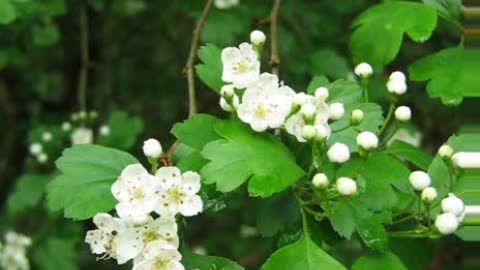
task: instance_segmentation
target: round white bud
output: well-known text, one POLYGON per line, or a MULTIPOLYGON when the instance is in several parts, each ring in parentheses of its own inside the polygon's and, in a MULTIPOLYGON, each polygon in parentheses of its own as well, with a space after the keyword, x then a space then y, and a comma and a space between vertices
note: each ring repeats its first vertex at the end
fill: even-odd
POLYGON ((40 163, 42 163, 42 164, 47 162, 48 160, 48 155, 42 152, 42 153, 39 154, 35 157, 37 157, 37 161, 40 163))
POLYGON ((42 153, 43 149, 43 148, 42 144, 38 143, 32 143, 29 147, 29 152, 33 155, 37 155, 41 153, 42 153))
POLYGON ((371 65, 365 62, 362 62, 355 67, 354 72, 357 76, 364 78, 370 77, 372 75, 373 71, 371 65))
POLYGON ((316 135, 316 128, 314 126, 310 125, 305 125, 302 130, 302 137, 306 140, 308 141, 313 139, 316 135))
POLYGON ((300 106, 304 105, 307 100, 307 96, 308 97, 305 93, 301 92, 302 93, 298 93, 293 96, 293 101, 292 101, 294 106, 300 106))
POLYGON ((250 40, 252 44, 256 46, 263 45, 266 39, 266 37, 264 33, 261 31, 259 30, 255 30, 250 33, 250 40))
POLYGON ((333 103, 329 105, 329 119, 333 120, 337 120, 341 119, 344 115, 345 111, 343 103, 340 103, 336 102, 338 103, 333 103))
POLYGON ((410 120, 411 118, 411 111, 409 107, 405 106, 399 106, 395 111, 395 118, 399 121, 406 122, 410 120))
POLYGON ((340 194, 344 196, 349 196, 354 195, 357 191, 357 186, 355 181, 350 178, 344 177, 339 177, 341 178, 337 179, 336 186, 337 189, 340 194))
POLYGON ((234 95, 231 101, 232 105, 229 104, 225 99, 226 98, 221 97, 219 103, 221 108, 226 111, 228 112, 232 112, 236 110, 238 108, 239 104, 239 99, 237 95, 234 95), (232 106, 233 104, 233 108, 232 106))
POLYGON ((450 159, 452 156, 454 151, 453 150, 449 145, 445 144, 438 149, 438 154, 441 158, 446 159, 450 159))
POLYGON ((414 171, 409 175, 409 179, 410 183, 414 189, 414 190, 418 191, 422 191, 430 185, 431 181, 430 176, 426 173, 423 171, 414 171))
POLYGON ((361 123, 364 117, 364 115, 363 111, 359 109, 356 109, 352 111, 351 116, 351 122, 355 124, 357 124, 361 123))
POLYGON ((350 156, 350 152, 348 146, 342 143, 334 143, 330 148, 327 153, 327 155, 330 161, 334 163, 343 163, 349 160, 350 156))
POLYGON ((422 191, 421 196, 422 200, 428 203, 430 203, 434 201, 436 199, 437 195, 437 190, 433 187, 427 187, 422 191))
POLYGON ((403 80, 389 80, 386 85, 389 92, 393 94, 400 95, 405 94, 407 91, 407 85, 405 81, 403 80))
POLYGON ((315 126, 316 130, 316 134, 315 139, 318 141, 323 141, 329 137, 331 133, 331 131, 330 127, 326 124, 320 124, 315 126))
POLYGON ((107 125, 102 125, 99 129, 99 131, 100 135, 105 136, 111 135, 110 134, 110 127, 107 125))
POLYGON ((452 193, 449 193, 447 197, 442 200, 441 205, 443 212, 447 213, 451 213, 458 217, 462 215, 465 211, 465 207, 463 201, 452 193))
POLYGON ((62 130, 66 132, 66 131, 70 131, 72 127, 71 123, 69 122, 63 122, 61 128, 62 130))
POLYGON ((46 142, 50 142, 51 141, 53 137, 52 133, 47 131, 46 133, 45 131, 42 135, 42 140, 46 142))
POLYGON ((310 122, 313 121, 316 115, 316 108, 313 104, 309 103, 305 103, 307 104, 302 105, 300 112, 303 118, 306 122, 310 122))
POLYGON ((329 90, 325 87, 320 87, 315 90, 315 96, 318 100, 323 102, 324 101, 328 98, 329 94, 329 90))
POLYGON ((446 235, 452 234, 458 229, 459 223, 456 216, 450 213, 445 213, 438 215, 435 221, 435 225, 437 229, 441 234, 446 235))
POLYGON ((155 139, 151 138, 145 141, 144 140, 143 148, 144 155, 151 158, 158 158, 162 155, 163 151, 162 147, 159 141, 155 139))
POLYGON ((313 186, 320 189, 324 189, 324 188, 328 187, 329 183, 329 181, 327 175, 323 173, 318 173, 316 174, 315 174, 312 180, 312 182, 313 186))
POLYGON ((465 169, 476 169, 480 168, 480 152, 456 152, 452 157, 452 161, 455 166, 465 169))
POLYGON ((79 111, 78 114, 77 113, 79 119, 85 119, 87 116, 87 112, 85 111, 79 111))
POLYGON ((356 141, 359 146, 363 149, 366 150, 370 150, 374 149, 378 147, 379 140, 377 136, 373 133, 368 131, 364 131, 364 132, 359 133, 356 138, 356 141))
POLYGON ((406 81, 406 77, 403 72, 399 71, 395 71, 391 73, 389 77, 389 80, 395 80, 406 81))
POLYGON ((230 99, 235 95, 234 86, 231 84, 227 85, 222 86, 220 93, 222 94, 220 95, 226 99, 230 99))

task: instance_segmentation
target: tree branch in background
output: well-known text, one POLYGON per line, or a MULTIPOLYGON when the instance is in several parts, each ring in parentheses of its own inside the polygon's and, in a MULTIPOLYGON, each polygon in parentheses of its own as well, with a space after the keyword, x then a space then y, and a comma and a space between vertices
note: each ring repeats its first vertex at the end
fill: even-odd
POLYGON ((274 3, 271 11, 270 18, 270 26, 271 48, 270 65, 272 69, 272 74, 279 75, 279 69, 280 59, 278 49, 278 16, 280 4, 281 0, 274 0, 274 3))
POLYGON ((194 64, 196 57, 199 44, 199 41, 202 30, 208 15, 210 9, 212 5, 213 0, 207 0, 204 7, 201 17, 199 19, 193 32, 193 36, 191 44, 188 59, 184 71, 187 77, 188 86, 189 106, 189 116, 193 115, 197 112, 196 103, 195 89, 194 72, 194 64))
POLYGON ((87 9, 86 5, 80 9, 80 45, 81 65, 78 77, 78 99, 79 109, 86 112, 86 91, 88 79, 89 55, 89 34, 87 13, 87 9))

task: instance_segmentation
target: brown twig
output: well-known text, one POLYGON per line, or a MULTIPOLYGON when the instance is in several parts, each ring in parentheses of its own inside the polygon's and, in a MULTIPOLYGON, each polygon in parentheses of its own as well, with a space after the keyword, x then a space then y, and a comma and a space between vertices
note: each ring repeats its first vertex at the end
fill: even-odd
POLYGON ((278 48, 278 16, 280 4, 281 0, 274 0, 274 2, 270 15, 270 24, 271 50, 270 65, 272 69, 272 74, 279 75, 279 68, 280 60, 278 48))
POLYGON ((87 9, 85 5, 80 11, 80 45, 81 65, 78 77, 78 98, 79 108, 82 112, 86 110, 86 91, 88 79, 89 57, 89 35, 88 26, 87 9))
POLYGON ((193 115, 197 112, 196 103, 195 90, 194 71, 193 66, 195 61, 199 43, 200 36, 204 25, 208 15, 210 9, 212 5, 213 0, 207 0, 204 7, 201 17, 199 19, 193 32, 193 36, 190 48, 189 54, 186 65, 184 69, 184 73, 186 74, 188 83, 189 108, 189 116, 193 115))

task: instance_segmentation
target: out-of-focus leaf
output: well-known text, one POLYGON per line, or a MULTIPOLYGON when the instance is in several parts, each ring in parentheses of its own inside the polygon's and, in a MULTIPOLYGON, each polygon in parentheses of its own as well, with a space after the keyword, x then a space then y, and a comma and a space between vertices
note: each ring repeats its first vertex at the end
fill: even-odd
POLYGON ((24 174, 15 180, 15 185, 14 190, 10 194, 8 198, 7 207, 9 215, 14 215, 20 212, 29 208, 34 207, 39 203, 45 191, 45 187, 52 177, 52 175, 40 174, 24 174))
POLYGON ((11 4, 9 0, 0 0, 0 24, 8 24, 12 22, 16 19, 16 12, 15 7, 11 4))
POLYGON ((325 48, 326 49, 320 49, 314 52, 310 57, 310 71, 314 76, 321 75, 325 75, 333 79, 345 78, 350 71, 347 60, 343 56, 339 54, 334 50, 325 48))

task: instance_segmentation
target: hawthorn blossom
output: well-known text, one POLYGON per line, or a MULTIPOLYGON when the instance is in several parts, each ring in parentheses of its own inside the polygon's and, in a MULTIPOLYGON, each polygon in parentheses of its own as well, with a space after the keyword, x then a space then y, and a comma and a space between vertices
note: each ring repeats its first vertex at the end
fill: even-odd
POLYGON ((105 258, 111 257, 113 258, 117 258, 118 235, 120 235, 126 229, 126 225, 124 221, 118 218, 113 218, 110 214, 104 213, 99 213, 94 216, 93 221, 97 228, 97 229, 88 231, 86 235, 85 242, 90 245, 91 251, 94 254, 105 254, 105 258))
POLYGON ((91 129, 87 128, 78 128, 74 130, 73 131, 71 135, 71 140, 72 144, 89 144, 93 142, 93 132, 91 129))
POLYGON ((242 98, 242 101, 237 110, 238 116, 243 122, 250 124, 253 130, 260 132, 270 128, 279 128, 284 124, 285 120, 291 109, 292 105, 292 100, 295 94, 295 93, 289 86, 280 86, 278 76, 267 73, 263 73, 259 78, 255 85, 247 88, 242 98))
POLYGON ((121 173, 116 182, 112 185, 111 190, 113 195, 119 202, 116 206, 116 210, 118 215, 123 218, 140 218, 145 216, 152 212, 159 197, 157 190, 158 186, 158 182, 156 178, 147 171, 141 164, 133 164, 127 166, 121 173))
POLYGON ((259 77, 260 71, 260 63, 256 52, 250 43, 241 43, 238 48, 234 47, 228 47, 222 50, 222 59, 223 67, 222 80, 226 82, 231 83, 237 88, 245 88, 255 83, 259 77))
POLYGON ((30 246, 32 242, 30 238, 24 235, 11 231, 5 235, 5 247, 1 250, 0 255, 0 268, 8 270, 30 270, 30 265, 28 259, 26 255, 27 250, 26 249, 30 246))
POLYGON ((239 4, 239 0, 214 0, 214 6, 219 9, 229 9, 239 4))
POLYGON ((196 194, 200 189, 201 185, 200 181, 200 177, 197 173, 190 171, 181 174, 180 170, 176 167, 162 167, 157 172, 155 176, 160 184, 160 187, 154 192, 158 193, 159 198, 155 207, 155 212, 162 216, 165 215, 175 215, 179 213, 185 216, 193 216, 203 211, 203 203, 200 197, 196 194))
POLYGON ((182 256, 175 247, 164 241, 158 240, 148 244, 143 251, 143 257, 135 261, 133 269, 134 270, 185 270, 184 266, 180 262, 182 256))

